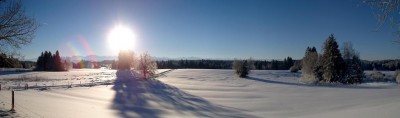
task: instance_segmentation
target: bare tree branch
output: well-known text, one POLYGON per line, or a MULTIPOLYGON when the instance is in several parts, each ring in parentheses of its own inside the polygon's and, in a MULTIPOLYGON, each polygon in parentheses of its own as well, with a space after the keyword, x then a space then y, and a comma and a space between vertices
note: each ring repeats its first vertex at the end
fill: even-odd
POLYGON ((370 6, 371 8, 375 10, 374 13, 376 15, 378 22, 376 30, 378 31, 387 20, 389 20, 391 28, 395 30, 393 33, 393 34, 397 36, 398 39, 393 41, 395 43, 396 43, 400 44, 400 22, 399 17, 400 19, 400 13, 399 8, 400 0, 363 0, 363 4, 364 3, 370 6))
POLYGON ((21 48, 21 46, 25 45, 30 44, 39 25, 38 24, 33 17, 30 17, 26 15, 21 1, 9 1, 11 2, 0 1, 0 43, 1 49, 0 47, 0 52, 4 52, 21 48))

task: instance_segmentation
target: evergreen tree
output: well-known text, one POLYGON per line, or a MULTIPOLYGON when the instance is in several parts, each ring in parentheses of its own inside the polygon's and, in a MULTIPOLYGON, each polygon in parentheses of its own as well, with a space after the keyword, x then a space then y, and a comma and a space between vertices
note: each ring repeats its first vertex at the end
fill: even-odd
POLYGON ((54 63, 55 67, 54 70, 59 71, 64 71, 65 69, 63 63, 62 63, 60 55, 58 50, 57 50, 55 55, 54 58, 54 63))
POLYGON ((43 54, 44 56, 43 51, 41 54, 37 59, 35 70, 40 71, 44 70, 43 69, 43 54))
POLYGON ((363 79, 364 75, 364 70, 362 69, 362 65, 361 61, 358 56, 354 55, 352 59, 352 61, 351 65, 350 65, 348 70, 349 72, 348 71, 350 78, 351 79, 345 82, 351 84, 357 83, 361 83, 363 79))
POLYGON ((344 76, 342 83, 348 84, 361 83, 364 75, 362 67, 362 63, 360 59, 359 60, 359 55, 353 48, 351 43, 349 42, 345 42, 343 45, 342 51, 343 55, 343 58, 346 65, 344 76))
POLYGON ((132 51, 122 50, 119 52, 117 68, 121 70, 128 70, 134 65, 133 61, 134 63, 134 53, 132 51))
POLYGON ((324 82, 340 82, 344 74, 345 64, 342 57, 339 49, 337 48, 339 47, 335 39, 332 33, 326 40, 324 43, 323 50, 324 51, 322 57, 321 61, 323 74, 322 76, 324 82))
POLYGON ((278 70, 279 65, 277 60, 272 60, 271 63, 271 69, 274 70, 278 70))
POLYGON ((60 55, 58 51, 56 51, 56 54, 52 55, 53 54, 49 51, 44 51, 46 52, 42 52, 40 56, 38 58, 36 63, 36 67, 35 70, 40 71, 63 71, 65 70, 64 65, 61 60, 61 59, 60 55))
POLYGON ((285 70, 288 69, 294 65, 294 62, 292 58, 290 57, 288 57, 284 59, 284 63, 285 69, 284 67, 285 70))

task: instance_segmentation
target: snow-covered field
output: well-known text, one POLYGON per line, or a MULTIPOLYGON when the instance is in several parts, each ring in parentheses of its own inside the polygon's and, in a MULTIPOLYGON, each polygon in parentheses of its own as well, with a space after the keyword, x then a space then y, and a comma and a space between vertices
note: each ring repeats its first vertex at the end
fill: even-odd
MULTIPOLYGON (((67 72, 50 72, 12 71, 0 70, 1 89, 0 94, 0 117, 49 117, 53 118, 100 117, 108 118, 113 117, 209 117, 239 117, 248 118, 252 117, 281 118, 293 117, 300 118, 322 118, 336 117, 353 118, 400 118, 400 86, 394 83, 384 82, 365 83, 360 85, 308 85, 300 82, 300 73, 290 73, 286 71, 256 70, 251 73, 249 79, 237 78, 232 70, 209 70, 195 69, 159 70, 159 77, 151 80, 142 80, 136 72, 94 69, 78 69, 67 72), (7 112, 11 107, 11 89, 15 89, 15 113, 7 112), (25 85, 29 85, 28 90, 24 90, 25 85)), ((385 74, 393 74, 393 72, 385 72, 385 74)))

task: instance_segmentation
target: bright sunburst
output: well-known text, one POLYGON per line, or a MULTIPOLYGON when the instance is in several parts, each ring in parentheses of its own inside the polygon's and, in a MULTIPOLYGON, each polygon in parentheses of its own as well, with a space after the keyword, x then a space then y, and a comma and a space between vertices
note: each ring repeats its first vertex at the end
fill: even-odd
POLYGON ((108 42, 111 49, 116 53, 120 51, 121 50, 133 50, 134 44, 135 44, 135 40, 136 36, 131 29, 122 25, 118 25, 111 30, 108 35, 108 42))

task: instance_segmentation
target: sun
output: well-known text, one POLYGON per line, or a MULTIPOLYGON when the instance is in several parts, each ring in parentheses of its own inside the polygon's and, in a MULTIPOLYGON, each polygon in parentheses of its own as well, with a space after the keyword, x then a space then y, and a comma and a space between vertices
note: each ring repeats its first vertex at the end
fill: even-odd
POLYGON ((108 36, 108 43, 110 47, 113 51, 115 53, 117 53, 122 50, 133 50, 135 42, 136 36, 131 29, 127 27, 122 25, 117 25, 119 26, 115 26, 109 33, 108 36))

